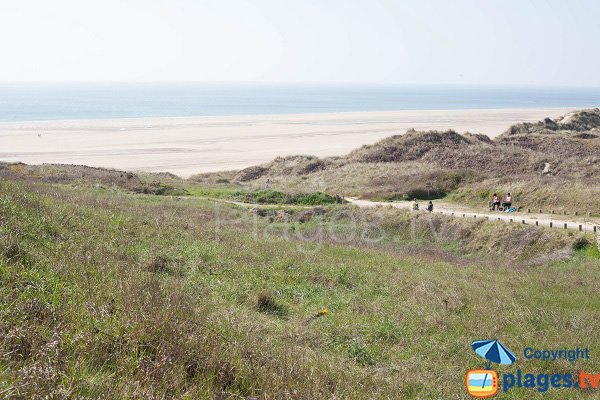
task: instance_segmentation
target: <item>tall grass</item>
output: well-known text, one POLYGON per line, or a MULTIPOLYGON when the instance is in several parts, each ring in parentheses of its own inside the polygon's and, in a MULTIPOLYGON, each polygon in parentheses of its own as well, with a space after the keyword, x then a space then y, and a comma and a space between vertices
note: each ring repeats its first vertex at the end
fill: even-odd
MULTIPOLYGON (((265 399, 380 398, 464 398, 464 371, 484 365, 468 346, 473 339, 499 338, 516 352, 531 344, 543 348, 573 346, 590 347, 591 354, 597 354, 600 300, 596 285, 600 276, 600 260, 578 252, 571 259, 530 266, 525 263, 490 263, 464 255, 436 258, 417 252, 392 251, 402 245, 392 240, 384 246, 360 246, 353 242, 313 242, 279 234, 274 227, 284 225, 223 204, 216 213, 212 202, 200 200, 189 201, 38 184, 26 185, 0 180, 0 396, 7 398, 210 398, 233 399, 256 397, 265 399)), ((593 358, 585 363, 527 363, 531 372, 600 371, 600 359, 593 358)), ((503 398, 539 398, 535 390, 515 389, 503 398)), ((288 223, 299 229, 315 229, 318 218, 306 224, 288 223)), ((549 392, 544 397, 564 399, 564 391, 549 392)), ((591 398, 596 394, 576 393, 591 398)), ((393 219, 386 229, 394 229, 393 219)))

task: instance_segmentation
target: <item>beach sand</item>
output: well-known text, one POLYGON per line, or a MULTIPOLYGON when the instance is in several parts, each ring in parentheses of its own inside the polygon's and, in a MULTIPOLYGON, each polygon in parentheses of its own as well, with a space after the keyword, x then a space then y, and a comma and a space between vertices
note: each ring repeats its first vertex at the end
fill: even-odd
POLYGON ((394 134, 401 134, 412 127, 419 130, 439 129, 453 129, 460 132, 484 133, 491 137, 498 135, 514 123, 540 120, 546 117, 555 118, 572 110, 564 108, 546 109, 431 110, 371 112, 355 112, 291 115, 159 118, 0 123, 0 160, 14 162, 18 161, 30 164, 52 163, 75 164, 121 169, 131 171, 170 172, 186 178, 195 173, 239 169, 269 161, 275 157, 298 154, 322 156, 342 155, 356 148, 394 134))

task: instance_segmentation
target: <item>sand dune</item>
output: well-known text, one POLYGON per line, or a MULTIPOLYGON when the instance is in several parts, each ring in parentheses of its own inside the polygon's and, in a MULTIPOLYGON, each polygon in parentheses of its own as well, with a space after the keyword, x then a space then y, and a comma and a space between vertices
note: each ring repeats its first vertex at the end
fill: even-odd
POLYGON ((28 122, 0 124, 0 161, 19 161, 31 164, 50 163, 83 164, 93 166, 156 172, 167 171, 185 177, 200 172, 242 168, 271 160, 275 157, 293 154, 308 154, 320 156, 341 155, 361 145, 371 143, 390 135, 403 133, 408 129, 450 129, 482 133, 494 137, 516 122, 535 121, 548 117, 556 118, 571 109, 548 109, 437 110, 336 113, 293 115, 162 118, 28 122))

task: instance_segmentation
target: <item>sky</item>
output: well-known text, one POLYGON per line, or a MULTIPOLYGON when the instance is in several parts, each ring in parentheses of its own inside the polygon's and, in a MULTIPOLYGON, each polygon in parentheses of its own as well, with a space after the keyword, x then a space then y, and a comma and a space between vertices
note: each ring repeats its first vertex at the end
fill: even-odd
POLYGON ((344 83, 579 86, 600 87, 600 0, 508 0, 498 1, 476 0, 181 0, 4 0, 0 11, 0 81, 152 81, 344 83))

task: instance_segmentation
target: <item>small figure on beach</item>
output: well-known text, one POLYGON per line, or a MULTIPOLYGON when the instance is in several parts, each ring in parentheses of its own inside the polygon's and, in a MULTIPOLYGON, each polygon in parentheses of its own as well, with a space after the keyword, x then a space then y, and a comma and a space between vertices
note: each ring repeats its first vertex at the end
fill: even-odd
POLYGON ((419 210, 419 205, 416 198, 414 199, 413 200, 411 204, 411 209, 415 211, 419 210))
POLYGON ((267 178, 265 182, 265 189, 271 189, 272 185, 272 180, 271 182, 270 178, 267 178))
POLYGON ((428 206, 427 204, 426 210, 430 213, 434 212, 433 211, 433 205, 432 201, 429 201, 428 206))

